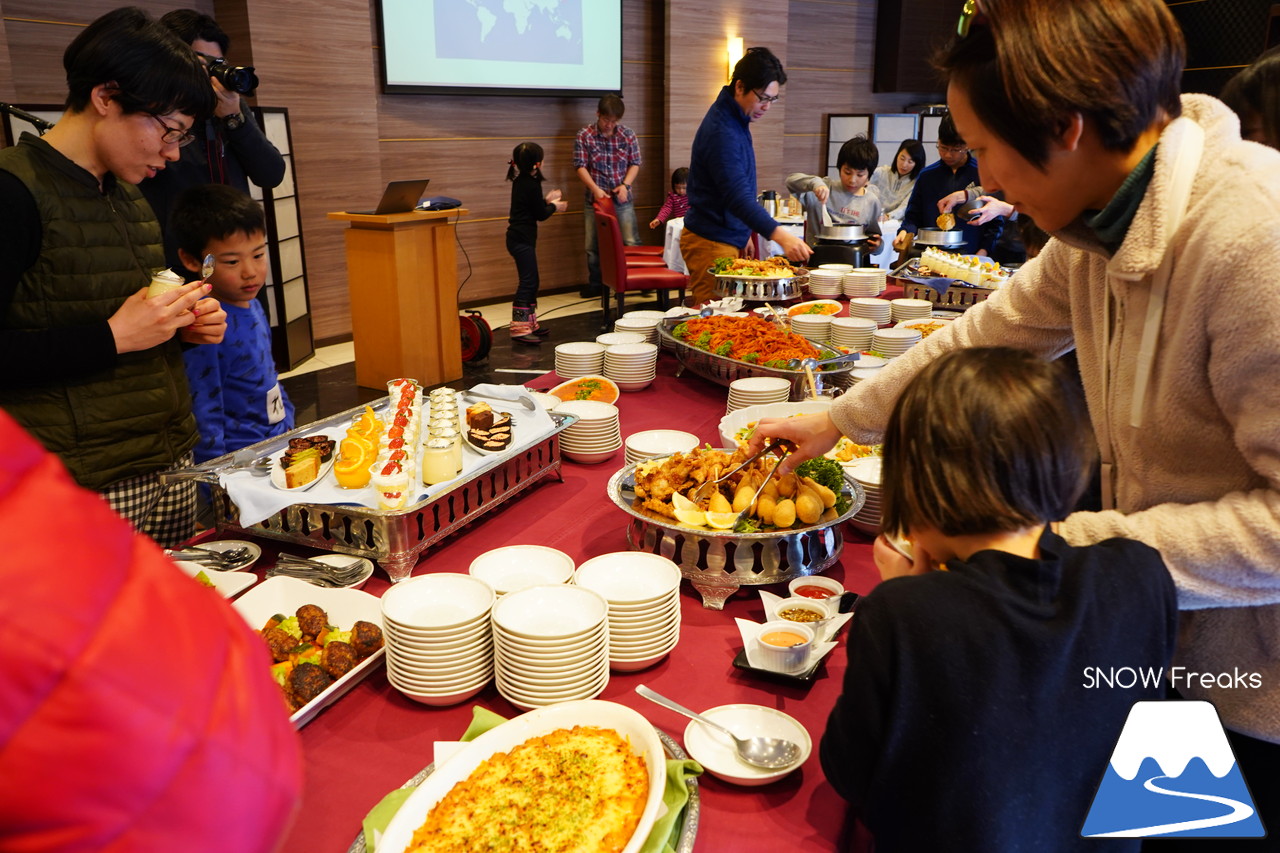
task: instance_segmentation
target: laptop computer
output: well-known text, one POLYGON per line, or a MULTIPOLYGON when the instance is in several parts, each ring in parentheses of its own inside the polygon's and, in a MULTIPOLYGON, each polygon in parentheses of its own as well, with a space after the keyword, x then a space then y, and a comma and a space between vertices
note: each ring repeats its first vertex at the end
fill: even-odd
POLYGON ((396 181, 389 182, 376 209, 360 211, 348 211, 351 213, 365 215, 385 215, 397 213, 411 212, 417 207, 429 182, 429 178, 422 180, 396 181))

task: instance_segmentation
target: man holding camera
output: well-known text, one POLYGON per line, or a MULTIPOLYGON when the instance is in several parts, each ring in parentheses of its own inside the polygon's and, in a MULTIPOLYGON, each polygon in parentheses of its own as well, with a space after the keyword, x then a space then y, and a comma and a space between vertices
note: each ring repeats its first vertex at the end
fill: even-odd
POLYGON ((181 159, 139 185, 163 227, 166 264, 181 274, 187 274, 179 259, 169 220, 170 208, 181 191, 191 186, 213 183, 227 184, 249 192, 249 181, 269 190, 281 184, 285 171, 284 158, 261 130, 242 95, 251 93, 258 83, 252 69, 229 66, 224 59, 230 40, 212 17, 188 8, 167 12, 159 20, 196 51, 210 71, 210 81, 216 100, 214 115, 196 129, 196 140, 181 149, 181 159))

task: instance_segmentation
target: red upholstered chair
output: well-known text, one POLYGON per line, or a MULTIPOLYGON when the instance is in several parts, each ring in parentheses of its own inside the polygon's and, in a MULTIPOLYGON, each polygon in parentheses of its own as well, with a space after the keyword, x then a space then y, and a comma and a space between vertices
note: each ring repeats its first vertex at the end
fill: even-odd
MULTIPOLYGON (((647 262, 656 258, 660 263, 664 248, 660 246, 628 246, 624 245, 623 253, 629 257, 629 263, 642 259, 647 262)), ((616 217, 616 210, 611 195, 606 197, 594 200, 593 205, 597 214, 603 214, 616 217)))
POLYGON ((670 269, 665 266, 639 266, 629 263, 623 252, 623 245, 620 227, 615 217, 597 211, 595 219, 600 259, 601 276, 605 287, 602 291, 601 301, 605 324, 610 323, 610 290, 617 295, 619 317, 625 310, 625 294, 629 292, 657 290, 660 308, 665 310, 669 305, 669 290, 678 289, 682 303, 688 283, 688 276, 670 269))

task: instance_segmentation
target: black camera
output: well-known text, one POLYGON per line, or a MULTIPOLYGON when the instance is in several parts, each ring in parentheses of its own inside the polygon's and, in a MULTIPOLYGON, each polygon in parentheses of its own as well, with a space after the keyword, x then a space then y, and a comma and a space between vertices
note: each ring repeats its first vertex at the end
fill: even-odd
POLYGON ((207 65, 210 76, 216 79, 227 89, 243 95, 247 95, 253 92, 259 84, 259 79, 255 73, 254 67, 229 66, 223 58, 207 57, 207 65))

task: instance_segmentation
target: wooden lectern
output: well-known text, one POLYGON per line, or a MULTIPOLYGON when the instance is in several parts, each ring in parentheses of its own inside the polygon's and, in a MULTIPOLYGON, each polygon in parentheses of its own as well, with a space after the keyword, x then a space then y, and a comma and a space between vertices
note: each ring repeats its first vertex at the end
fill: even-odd
POLYGON ((381 390, 389 380, 401 377, 413 378, 428 387, 459 379, 463 376, 457 292, 454 222, 469 211, 460 208, 446 211, 421 211, 384 215, 330 212, 327 218, 348 222, 346 250, 357 385, 381 390))

